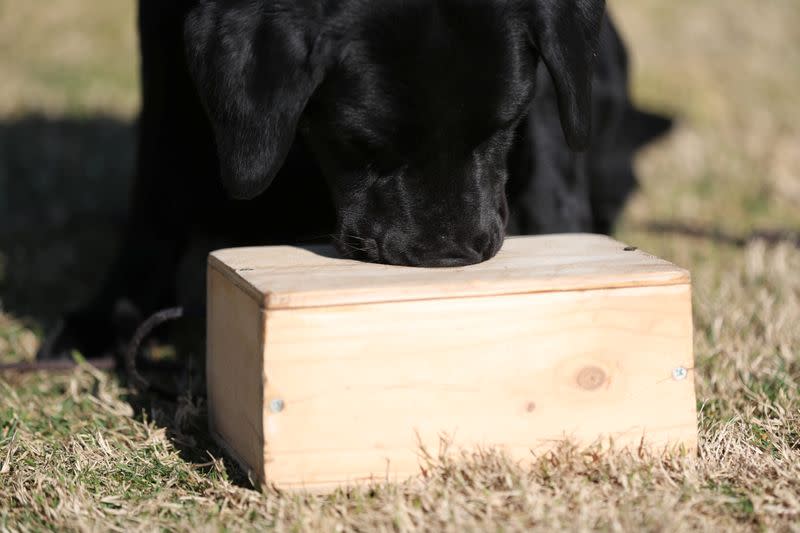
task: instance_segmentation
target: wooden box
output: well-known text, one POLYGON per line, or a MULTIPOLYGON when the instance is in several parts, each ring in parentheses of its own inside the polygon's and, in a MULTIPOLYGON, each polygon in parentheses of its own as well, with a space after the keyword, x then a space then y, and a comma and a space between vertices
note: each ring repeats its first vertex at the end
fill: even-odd
POLYGON ((361 263, 337 258, 331 248, 264 247, 221 250, 210 254, 208 274, 208 395, 211 426, 215 436, 258 482, 287 487, 313 488, 369 480, 399 480, 419 473, 419 443, 436 452, 441 436, 451 441, 452 448, 497 446, 522 460, 564 438, 587 444, 610 437, 616 445, 680 445, 694 450, 697 437, 693 369, 690 273, 667 262, 600 235, 560 235, 508 239, 497 257, 483 264, 459 268, 426 269, 361 263))

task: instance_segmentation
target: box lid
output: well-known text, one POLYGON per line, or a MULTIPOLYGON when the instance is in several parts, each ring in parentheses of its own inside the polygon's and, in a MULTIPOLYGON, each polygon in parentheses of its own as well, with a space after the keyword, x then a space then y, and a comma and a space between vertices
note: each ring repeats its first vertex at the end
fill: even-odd
POLYGON ((690 282, 689 272, 670 263, 637 249, 633 249, 606 236, 586 233, 507 238, 501 251, 493 259, 477 265, 447 268, 419 268, 366 263, 340 258, 332 246, 273 246, 224 249, 210 253, 209 266, 222 273, 269 309, 279 309, 432 299, 489 296, 506 294, 584 290, 608 288, 686 284, 690 282))

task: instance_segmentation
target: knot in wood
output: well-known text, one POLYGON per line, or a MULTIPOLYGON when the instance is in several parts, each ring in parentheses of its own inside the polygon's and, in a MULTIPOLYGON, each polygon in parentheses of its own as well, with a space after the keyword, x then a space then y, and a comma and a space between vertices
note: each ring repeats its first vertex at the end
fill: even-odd
POLYGON ((594 390, 600 387, 605 383, 607 378, 604 370, 596 366, 587 366, 580 370, 577 375, 576 381, 580 387, 586 390, 594 390))

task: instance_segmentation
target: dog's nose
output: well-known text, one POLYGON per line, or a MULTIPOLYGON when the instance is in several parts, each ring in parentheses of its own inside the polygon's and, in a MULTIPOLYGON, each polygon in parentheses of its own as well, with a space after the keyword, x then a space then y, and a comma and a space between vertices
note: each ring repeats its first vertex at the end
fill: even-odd
POLYGON ((465 266, 479 263, 493 256, 497 251, 498 247, 491 235, 486 233, 475 238, 457 242, 445 236, 439 236, 422 243, 417 243, 395 248, 390 242, 385 243, 382 259, 387 263, 421 267, 454 267, 465 266))
POLYGON ((344 257, 365 261, 404 266, 425 267, 457 267, 476 264, 489 259, 495 255, 502 245, 504 232, 499 226, 488 231, 482 231, 471 237, 454 238, 446 234, 428 235, 424 238, 417 237, 412 239, 405 232, 391 231, 376 237, 357 236, 352 233, 343 233, 334 241, 339 251, 344 257))
POLYGON ((465 250, 461 253, 452 253, 444 255, 434 254, 413 254, 409 256, 408 264, 413 266, 433 268, 466 266, 479 263, 483 260, 482 255, 472 250, 465 250))
POLYGON ((474 264, 481 262, 483 258, 482 254, 470 247, 444 246, 431 247, 419 246, 415 246, 410 248, 406 254, 407 263, 412 266, 427 267, 456 267, 474 264))

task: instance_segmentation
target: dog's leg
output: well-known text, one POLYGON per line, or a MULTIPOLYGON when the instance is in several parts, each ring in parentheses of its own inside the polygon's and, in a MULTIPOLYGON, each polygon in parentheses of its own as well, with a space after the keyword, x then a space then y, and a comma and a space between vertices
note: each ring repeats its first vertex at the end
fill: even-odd
POLYGON ((129 338, 140 321, 157 309, 174 304, 176 270, 198 213, 207 208, 210 201, 209 183, 215 182, 216 162, 211 132, 193 90, 185 68, 180 14, 151 0, 143 0, 140 7, 140 26, 142 65, 142 109, 140 117, 136 176, 133 186, 129 217, 118 255, 102 288, 88 304, 66 316, 40 350, 39 357, 45 359, 68 356, 72 350, 79 350, 89 358, 118 352, 119 346, 129 338))

